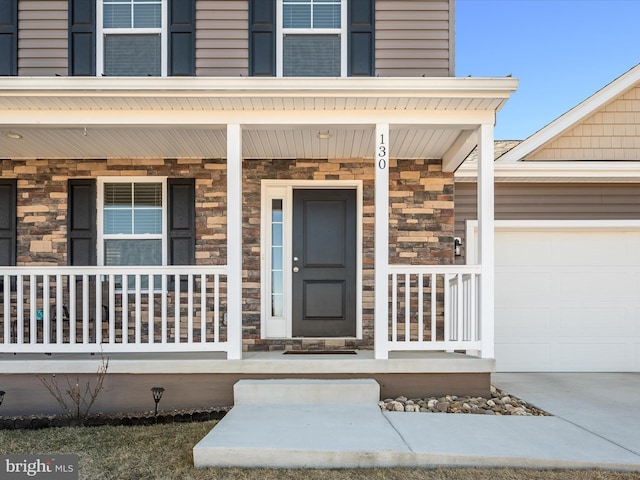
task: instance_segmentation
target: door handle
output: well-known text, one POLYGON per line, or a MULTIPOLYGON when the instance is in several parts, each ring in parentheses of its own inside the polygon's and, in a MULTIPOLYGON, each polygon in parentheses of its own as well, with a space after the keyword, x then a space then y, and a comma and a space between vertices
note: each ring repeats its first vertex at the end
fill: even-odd
POLYGON ((299 258, 295 256, 293 258, 294 263, 295 262, 299 261, 299 258))
POLYGON ((293 267, 293 271, 294 273, 298 273, 299 272, 299 268, 296 266, 297 267, 293 267))

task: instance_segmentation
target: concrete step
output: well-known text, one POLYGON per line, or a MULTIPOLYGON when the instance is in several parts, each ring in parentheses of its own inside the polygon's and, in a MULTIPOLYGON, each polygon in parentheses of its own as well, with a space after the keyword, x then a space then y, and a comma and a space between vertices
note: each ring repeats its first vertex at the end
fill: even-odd
POLYGON ((380 386, 374 379, 281 379, 253 380, 239 380, 234 386, 234 405, 316 405, 339 404, 345 405, 352 404, 376 404, 380 399, 380 386))

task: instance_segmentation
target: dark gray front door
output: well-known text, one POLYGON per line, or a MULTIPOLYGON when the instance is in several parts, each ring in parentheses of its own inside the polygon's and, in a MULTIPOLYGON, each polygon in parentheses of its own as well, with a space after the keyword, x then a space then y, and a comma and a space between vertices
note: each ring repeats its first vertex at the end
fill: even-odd
POLYGON ((356 190, 294 190, 293 221, 293 308, 292 331, 294 337, 337 337, 356 336, 356 190))

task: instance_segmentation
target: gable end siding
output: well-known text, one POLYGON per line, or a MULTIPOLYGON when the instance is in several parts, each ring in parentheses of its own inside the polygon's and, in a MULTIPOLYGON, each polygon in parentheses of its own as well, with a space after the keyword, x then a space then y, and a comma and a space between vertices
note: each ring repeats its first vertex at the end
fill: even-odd
POLYGON ((598 161, 640 161, 640 131, 637 120, 640 116, 640 86, 628 91, 558 137, 526 157, 527 160, 573 161, 577 160, 598 161))

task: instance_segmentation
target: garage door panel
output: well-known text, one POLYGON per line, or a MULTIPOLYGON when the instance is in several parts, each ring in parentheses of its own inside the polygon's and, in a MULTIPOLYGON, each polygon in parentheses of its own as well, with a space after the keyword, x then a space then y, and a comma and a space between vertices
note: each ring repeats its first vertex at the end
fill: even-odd
POLYGON ((613 264, 626 265, 631 264, 636 265, 640 265, 640 236, 632 232, 629 232, 624 235, 624 241, 621 245, 620 255, 614 255, 613 264))
POLYGON ((501 291, 504 295, 504 299, 507 305, 530 305, 534 306, 540 304, 540 298, 551 295, 552 291, 552 275, 547 272, 540 273, 521 270, 515 275, 511 272, 496 271, 495 284, 496 291, 501 291))
POLYGON ((606 343, 596 340, 591 343, 563 343, 555 345, 551 348, 551 365, 553 365, 555 371, 619 371, 624 369, 626 364, 625 359, 626 346, 622 343, 606 343))
POLYGON ((628 330, 631 336, 635 337, 639 337, 639 347, 640 345, 640 307, 635 307, 632 314, 630 319, 630 323, 628 326, 628 330))
POLYGON ((640 339, 635 343, 637 344, 632 345, 631 352, 631 360, 630 362, 635 371, 640 371, 640 339))
POLYGON ((499 371, 530 371, 545 367, 545 371, 549 369, 550 347, 548 344, 519 344, 515 343, 503 344, 496 342, 495 346, 496 360, 496 369, 499 371))
MULTIPOLYGON (((610 256, 602 253, 611 251, 613 245, 618 245, 618 252, 622 252, 626 250, 625 246, 627 242, 626 235, 614 232, 613 233, 595 232, 577 232, 563 233, 555 232, 553 235, 552 247, 553 251, 551 259, 557 265, 594 266, 609 266, 621 263, 610 256)), ((548 258, 545 263, 550 263, 548 258)), ((620 256, 616 259, 620 261, 620 256)))
POLYGON ((498 371, 640 371, 640 228, 620 230, 618 226, 606 229, 596 221, 593 227, 565 228, 558 224, 510 227, 507 222, 497 221, 496 226, 496 314, 495 322, 496 364, 498 371))
POLYGON ((552 241, 544 236, 531 232, 527 233, 521 232, 506 232, 498 238, 496 236, 496 250, 501 254, 496 256, 496 265, 512 266, 515 264, 535 266, 540 264, 540 262, 546 262, 552 253, 552 241), (527 255, 523 257, 522 252, 527 251, 527 255))
POLYGON ((560 308, 556 317, 558 320, 554 326, 555 328, 549 333, 562 337, 603 337, 620 336, 627 328, 627 310, 624 308, 560 308))
POLYGON ((551 310, 547 308, 496 308, 495 312, 496 330, 496 343, 501 338, 505 337, 538 336, 540 335, 547 336, 551 326, 551 310))
MULTIPOLYGON (((553 275, 553 290, 559 301, 582 301, 586 298, 594 300, 598 298, 613 300, 623 300, 627 297, 624 282, 621 278, 621 274, 617 272, 611 272, 588 270, 586 271, 559 271, 553 275)), ((623 280, 626 275, 622 276, 623 280)))

